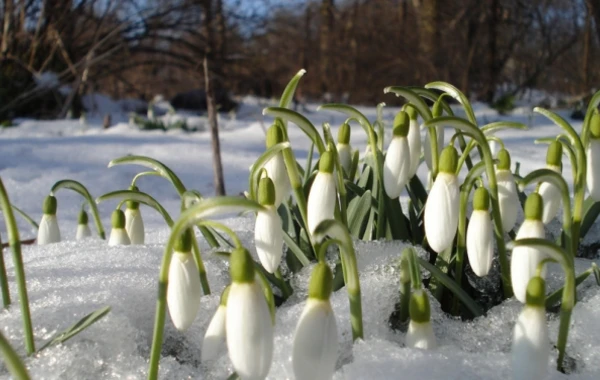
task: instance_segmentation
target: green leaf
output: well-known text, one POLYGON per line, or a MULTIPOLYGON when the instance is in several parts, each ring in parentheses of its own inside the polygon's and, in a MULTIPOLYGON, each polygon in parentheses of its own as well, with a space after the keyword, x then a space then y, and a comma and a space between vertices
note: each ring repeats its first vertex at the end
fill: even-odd
POLYGON ((388 93, 392 92, 399 97, 403 97, 415 106, 415 107, 423 119, 426 121, 432 118, 431 111, 423 99, 418 95, 411 89, 407 87, 390 86, 384 89, 384 93, 388 93))
POLYGON ((476 125, 477 123, 475 115, 471 105, 467 97, 459 90, 454 86, 448 83, 440 81, 435 81, 437 82, 432 82, 425 85, 425 88, 429 89, 433 88, 438 90, 443 91, 459 102, 463 107, 468 118, 470 122, 476 125))
POLYGON ((6 367, 14 378, 17 380, 29 380, 30 377, 26 368, 24 364, 14 349, 10 344, 3 334, 0 333, 0 352, 4 361, 6 367))
POLYGON ((164 178, 170 181, 179 193, 180 194, 184 193, 186 189, 182 182, 172 170, 159 161, 146 156, 129 155, 131 156, 126 156, 115 159, 109 162, 108 167, 110 168, 114 166, 130 164, 143 166, 154 170, 164 178))
POLYGON ((105 240, 105 232, 101 220, 99 212, 93 198, 85 186, 78 182, 70 179, 67 179, 56 182, 51 189, 51 194, 55 194, 58 190, 64 188, 72 190, 80 194, 86 199, 88 203, 93 216, 98 233, 101 238, 105 240))
POLYGON ((39 225, 28 215, 23 211, 14 205, 11 205, 14 211, 15 211, 33 227, 37 230, 38 228, 39 230, 39 225))
POLYGON ((525 124, 517 122, 503 121, 497 121, 499 122, 494 122, 481 127, 482 132, 486 135, 490 134, 497 131, 508 129, 526 130, 529 128, 525 124))
POLYGON ((306 256, 302 250, 296 243, 293 238, 289 235, 287 231, 283 231, 283 237, 284 241, 291 252, 293 253, 303 266, 306 266, 310 264, 310 261, 306 256))
POLYGON ((367 219, 369 212, 373 206, 372 195, 371 191, 367 190, 359 197, 361 198, 356 198, 351 201, 348 207, 348 225, 350 233, 353 237, 359 238, 363 227, 366 225, 367 219))
POLYGON ((279 103, 279 107, 286 108, 290 105, 293 99, 296 89, 301 78, 306 73, 306 69, 301 69, 290 81, 286 86, 283 92, 279 103))
POLYGON ((307 118, 300 114, 287 108, 273 107, 268 107, 263 110, 263 115, 267 115, 289 121, 297 125, 308 137, 316 146, 320 155, 325 151, 325 145, 320 135, 312 123, 307 118))
POLYGON ((109 313, 111 309, 110 306, 106 306, 91 313, 87 315, 76 323, 64 331, 57 334, 53 337, 40 348, 38 352, 43 350, 48 347, 58 344, 62 344, 87 328, 96 322, 109 313))
POLYGON ((110 199, 120 199, 126 201, 135 201, 141 203, 154 209, 159 212, 169 227, 172 227, 173 223, 173 220, 167 211, 167 210, 162 207, 162 205, 151 196, 145 193, 140 191, 124 190, 118 190, 100 196, 96 199, 96 203, 100 203, 110 199))
POLYGON ((590 196, 584 201, 583 208, 583 216, 580 231, 580 236, 582 240, 590 229, 600 214, 600 202, 595 202, 590 196))

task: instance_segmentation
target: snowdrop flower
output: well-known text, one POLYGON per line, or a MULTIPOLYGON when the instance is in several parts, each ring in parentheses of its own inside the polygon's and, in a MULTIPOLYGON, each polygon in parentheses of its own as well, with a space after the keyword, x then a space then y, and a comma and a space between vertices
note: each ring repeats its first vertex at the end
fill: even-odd
POLYGON ((265 207, 267 211, 258 211, 255 226, 255 243, 258 256, 263 267, 270 273, 274 273, 277 269, 281 261, 283 252, 283 237, 281 220, 274 205, 276 194, 274 185, 270 178, 266 177, 260 180, 258 190, 258 202, 265 207))
MULTIPOLYGON (((511 278, 513 291, 515 296, 520 302, 525 303, 527 286, 531 278, 535 276, 537 268, 541 261, 546 258, 546 254, 536 248, 520 246, 513 249, 511 259, 511 278)), ((545 238, 544 225, 542 221, 543 205, 542 197, 537 193, 533 193, 528 196, 525 205, 525 220, 517 232, 516 240, 528 238, 545 238)), ((541 273, 541 277, 545 278, 546 268, 544 267, 541 273)))
MULTIPOLYGON (((274 184, 276 197, 274 205, 276 209, 282 202, 288 198, 291 190, 291 186, 288 175, 282 152, 279 152, 264 165, 268 177, 271 178, 274 184)), ((283 132, 277 124, 273 124, 267 132, 266 143, 267 149, 279 143, 284 142, 283 132)))
POLYGON ((76 235, 76 240, 82 240, 86 238, 91 236, 91 231, 88 224, 88 216, 85 210, 81 210, 78 219, 78 223, 76 235))
POLYGON ((427 294, 421 289, 414 291, 411 295, 409 307, 410 320, 406 338, 406 346, 412 348, 429 349, 433 349, 437 347, 436 339, 430 320, 430 307, 427 294))
POLYGON ((201 285, 197 267, 194 259, 191 253, 193 235, 189 229, 183 233, 181 237, 176 243, 174 247, 174 251, 169 268, 169 281, 167 289, 167 303, 170 316, 175 328, 180 331, 185 331, 192 323, 196 317, 199 308, 201 295, 201 285))
POLYGON ((345 122, 340 128, 338 134, 338 142, 336 146, 338 153, 341 165, 348 176, 349 176, 352 162, 352 149, 350 143, 350 126, 345 122))
POLYGON ((50 195, 45 198, 43 205, 43 215, 39 225, 37 240, 38 245, 43 245, 60 242, 61 241, 61 237, 56 215, 57 207, 57 201, 55 197, 50 195))
POLYGON ((548 364, 550 356, 550 347, 548 326, 546 321, 545 306, 545 281, 541 278, 536 276, 531 279, 527 287, 526 304, 518 318, 513 332, 512 351, 512 371, 514 380, 525 380, 542 379, 546 378, 548 364))
POLYGON ((411 162, 411 158, 409 144, 407 137, 409 130, 409 119, 406 112, 400 111, 396 116, 394 122, 393 137, 387 151, 383 167, 383 176, 384 188, 387 195, 392 199, 398 198, 401 192, 408 182, 411 162))
POLYGON ((229 356, 235 370, 241 379, 264 379, 268 374, 272 363, 274 340, 274 329, 268 305, 260 285, 255 279, 255 273, 254 262, 246 248, 237 248, 230 255, 230 271, 232 282, 227 302, 226 313, 226 339, 229 356))
POLYGON ((590 129, 589 142, 586 148, 587 166, 587 171, 586 180, 587 188, 591 198, 595 201, 600 201, 600 121, 600 114, 594 113, 591 118, 590 125, 590 129))
POLYGON ((314 180, 308 197, 307 206, 308 231, 313 235, 316 228, 322 221, 334 218, 334 211, 336 203, 336 184, 333 174, 334 161, 331 152, 327 151, 321 155, 319 166, 319 170, 314 180))
MULTIPOLYGON (((544 204, 542 222, 546 224, 556 217, 561 203, 561 193, 559 188, 548 182, 543 182, 540 186, 538 192, 543 197, 543 206, 544 204)), ((559 141, 555 141, 549 145, 546 158, 547 168, 561 174, 562 145, 559 141)))
POLYGON ((122 210, 118 209, 113 211, 111 218, 112 227, 111 233, 109 239, 108 246, 126 245, 132 244, 125 228, 125 216, 122 210))
POLYGON ((202 345, 201 356, 201 361, 208 361, 216 359, 219 353, 224 346, 226 334, 226 308, 230 287, 228 285, 224 290, 221 296, 220 303, 206 331, 202 345))
POLYGON ((154 105, 151 103, 149 103, 147 111, 147 118, 152 121, 155 119, 155 114, 154 105))
POLYGON ((338 353, 338 337, 336 319, 330 303, 330 297, 332 290, 333 277, 329 266, 321 261, 314 269, 311 276, 308 299, 298 322, 294 335, 292 357, 293 368, 296 380, 330 380, 333 376, 338 353))
POLYGON ((414 107, 407 107, 406 111, 410 118, 408 135, 407 136, 409 148, 410 156, 410 168, 409 172, 408 177, 411 178, 416 174, 420 161, 421 151, 421 135, 419 125, 417 119, 418 115, 414 107))
POLYGON ((457 166, 458 158, 458 154, 456 150, 453 146, 447 146, 442 152, 440 157, 439 172, 433 184, 425 205, 424 224, 426 236, 430 247, 436 252, 441 252, 451 246, 457 231, 459 210, 459 189, 458 180, 455 173, 457 166))
POLYGON ((496 177, 498 192, 499 207, 504 232, 508 232, 512 230, 517 220, 518 212, 520 205, 517 189, 513 174, 510 170, 511 162, 510 153, 505 149, 501 149, 497 155, 499 162, 496 168, 496 177))
MULTIPOLYGON (((127 201, 126 205, 125 217, 126 221, 125 228, 132 244, 144 244, 145 238, 145 233, 144 224, 141 213, 139 209, 139 202, 131 201, 127 201)), ((130 190, 136 191, 139 189, 133 185, 130 190)))
POLYGON ((480 277, 486 276, 491 268, 494 250, 493 241, 493 227, 489 212, 489 196, 488 191, 482 187, 475 191, 473 206, 474 209, 471 215, 467 232, 466 241, 467 253, 470 265, 476 275, 480 277))

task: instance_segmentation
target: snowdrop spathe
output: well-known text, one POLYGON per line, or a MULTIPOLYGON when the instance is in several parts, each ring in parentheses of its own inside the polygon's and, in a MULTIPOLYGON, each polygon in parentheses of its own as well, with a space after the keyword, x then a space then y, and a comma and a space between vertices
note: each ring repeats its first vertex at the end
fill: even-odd
POLYGON ((206 331, 203 341, 201 355, 201 360, 204 361, 215 360, 225 344, 226 332, 226 308, 230 287, 228 285, 224 290, 221 296, 220 303, 206 331))
POLYGON ((420 163, 421 149, 422 144, 421 139, 421 134, 418 122, 418 116, 416 111, 414 107, 410 106, 405 109, 410 118, 408 135, 407 136, 409 146, 410 158, 410 168, 408 176, 411 178, 416 174, 418 167, 420 163))
POLYGON ((85 210, 81 210, 78 218, 78 222, 76 234, 76 240, 82 240, 86 238, 91 236, 91 231, 89 227, 88 221, 89 219, 87 214, 85 210))
POLYGON ((125 216, 122 210, 118 209, 113 211, 111 218, 112 227, 110 235, 108 244, 109 246, 126 245, 132 244, 125 228, 125 216))
POLYGON ((50 195, 45 198, 43 205, 43 215, 39 225, 37 240, 38 245, 43 245, 61 242, 61 237, 56 215, 57 209, 57 201, 55 197, 50 195))
MULTIPOLYGON (((542 220, 544 224, 546 224, 556 217, 561 203, 561 193, 559 188, 554 184, 547 182, 543 182, 540 186, 538 191, 543 200, 543 213, 542 220)), ((555 141, 549 145, 546 158, 547 168, 561 174, 562 147, 562 143, 555 141)))
MULTIPOLYGON (((291 186, 282 152, 279 152, 264 165, 267 175, 274 182, 276 197, 274 204, 276 208, 285 200, 288 198, 291 190, 291 186)), ((284 134, 279 125, 274 124, 267 130, 266 143, 267 149, 279 143, 284 142, 284 134)))
POLYGON ((341 165, 345 172, 349 175, 352 163, 352 148, 350 144, 350 127, 348 123, 344 123, 340 128, 338 134, 338 143, 336 144, 336 148, 338 153, 341 165))
POLYGON ((229 356, 235 370, 242 380, 264 379, 268 374, 272 363, 274 340, 274 329, 268 305, 260 285, 255 278, 254 262, 246 248, 236 248, 230 255, 230 271, 232 282, 227 301, 226 314, 226 339, 229 356))
POLYGON ((336 319, 330 303, 330 297, 332 290, 333 277, 329 266, 321 261, 313 270, 310 282, 308 299, 296 327, 293 343, 292 360, 294 373, 297 380, 330 380, 333 376, 338 353, 338 336, 336 319))
POLYGON ((517 220, 518 212, 520 205, 517 189, 513 174, 510 170, 511 160, 509 152, 505 149, 501 149, 497 154, 499 162, 496 168, 496 178, 498 193, 498 198, 500 213, 502 221, 503 230, 507 232, 511 231, 514 227, 517 220))
MULTIPOLYGON (((126 202, 126 209, 125 213, 126 223, 125 228, 132 244, 138 244, 142 245, 145 241, 145 233, 144 224, 141 213, 139 207, 139 202, 131 201, 126 202)), ((133 185, 130 190, 136 191, 139 189, 133 185)))
POLYGON ((278 268, 282 258, 283 250, 283 236, 281 220, 274 205, 276 195, 276 191, 273 183, 270 178, 266 177, 259 180, 258 193, 258 202, 267 209, 257 213, 255 225, 255 243, 258 256, 263 267, 270 273, 274 273, 278 268))
POLYGON ((484 187, 480 187, 475 192, 473 204, 474 209, 471 215, 467 232, 466 241, 467 255, 472 269, 477 276, 482 277, 488 274, 492 264, 494 250, 493 239, 493 227, 489 212, 489 196, 488 192, 484 187))
POLYGON ((430 320, 430 307, 428 297, 424 290, 420 289, 414 291, 411 295, 409 307, 410 320, 408 330, 406 336, 406 346, 412 348, 429 349, 433 349, 437 347, 436 339, 430 320))
POLYGON ((394 122, 393 137, 387 151, 383 167, 384 190, 389 197, 393 199, 398 198, 401 192, 410 179, 409 175, 411 166, 411 158, 409 144, 407 137, 409 130, 409 118, 407 112, 401 111, 395 117, 394 122))
MULTIPOLYGON (((536 275, 537 268, 542 261, 547 257, 544 252, 536 248, 524 246, 520 246, 513 249, 511 259, 511 278, 513 291, 515 296, 520 302, 525 303, 526 299, 526 291, 530 279, 536 275)), ((544 225, 542 221, 543 205, 542 197, 537 193, 533 193, 528 196, 525 205, 525 220, 517 232, 516 240, 528 238, 545 238, 545 234, 544 225)), ((545 265, 540 274, 544 279, 546 271, 545 265)))
POLYGON ((458 154, 456 150, 453 146, 447 146, 442 152, 440 156, 439 172, 433 184, 425 205, 424 224, 425 232, 429 246, 435 251, 439 253, 451 246, 457 230, 458 225, 459 205, 459 186, 457 177, 455 173, 457 166, 458 158, 458 154))
POLYGON ((600 114, 594 113, 591 118, 590 125, 590 130, 589 141, 586 148, 587 166, 586 164, 587 169, 586 180, 587 188, 591 198, 595 201, 600 201, 600 124, 600 114))
POLYGON ((336 182, 333 175, 334 159, 331 152, 327 151, 321 155, 319 166, 319 170, 312 184, 308 198, 307 205, 307 221, 309 232, 314 235, 316 227, 323 221, 329 219, 333 219, 337 196, 336 189, 336 182))

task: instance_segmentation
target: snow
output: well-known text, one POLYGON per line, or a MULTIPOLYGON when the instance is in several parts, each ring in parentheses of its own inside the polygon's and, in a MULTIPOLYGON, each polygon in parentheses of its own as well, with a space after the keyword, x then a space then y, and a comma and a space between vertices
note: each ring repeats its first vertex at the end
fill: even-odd
MULTIPOLYGON (((77 217, 83 199, 73 191, 58 190, 58 217, 64 242, 47 246, 24 246, 23 251, 36 344, 40 346, 55 333, 68 327, 85 315, 105 305, 113 308, 105 318, 64 344, 47 349, 25 360, 33 379, 142 379, 146 377, 154 320, 158 270, 169 231, 160 215, 145 206, 141 207, 147 233, 145 246, 110 247, 96 237, 81 243, 74 241, 77 217)), ((42 121, 18 119, 19 127, 0 131, 0 175, 12 202, 36 219, 41 218, 41 202, 56 181, 67 178, 82 182, 95 197, 110 191, 127 188, 135 174, 146 169, 134 166, 105 167, 110 160, 128 154, 146 155, 162 161, 177 173, 188 188, 198 190, 206 196, 213 196, 210 134, 206 132, 188 133, 181 131, 141 131, 127 124, 127 115, 135 101, 116 101, 96 94, 97 110, 88 114, 88 128, 84 131, 77 120, 42 121), (114 127, 102 130, 102 116, 112 112, 114 127)), ((405 333, 392 331, 387 323, 398 299, 398 257, 406 244, 399 242, 356 242, 362 292, 365 340, 352 345, 348 300, 345 288, 333 294, 331 301, 337 318, 340 343, 336 379, 443 379, 504 379, 510 377, 510 343, 513 325, 523 305, 513 299, 491 309, 486 316, 467 322, 445 316, 432 296, 432 321, 440 348, 431 352, 403 347, 405 333)), ((219 303, 220 293, 229 282, 228 263, 215 254, 199 236, 212 293, 203 297, 197 319, 186 333, 177 332, 167 316, 160 369, 161 379, 225 379, 234 371, 225 352, 214 362, 200 363, 200 354, 203 335, 219 303)), ((264 132, 271 121, 260 116, 263 107, 274 104, 261 99, 242 98, 235 118, 221 114, 220 133, 227 194, 238 194, 247 189, 248 166, 264 151, 264 132)), ((600 290, 591 276, 579 288, 579 301, 574 310, 567 354, 575 360, 575 372, 567 376, 554 371, 556 350, 548 366, 549 379, 597 379, 600 375, 600 290)), ((544 166, 546 145, 533 145, 533 139, 556 135, 559 129, 540 116, 523 110, 502 118, 484 104, 475 103, 475 113, 482 124, 505 119, 522 122, 530 126, 530 131, 498 131, 512 153, 513 163, 519 161, 523 175, 544 166)), ((274 360, 268 379, 292 379, 291 348, 295 325, 304 305, 311 266, 290 278, 295 294, 277 310, 274 360)), ((14 304, 9 310, 0 312, 0 330, 25 358, 23 335, 12 262, 7 250, 6 259, 14 304)), ((166 180, 155 177, 144 177, 138 181, 139 187, 162 203, 174 218, 179 214, 180 201, 176 192, 166 180)), ((225 223, 234 229, 255 257, 253 216, 226 219, 225 223)), ((319 130, 324 121, 332 124, 334 136, 346 116, 330 112, 316 112, 316 105, 309 105, 307 116, 319 130)), ((305 162, 311 142, 292 124, 288 132, 299 162, 305 162)), ((362 128, 353 126, 351 144, 362 152, 367 144, 362 128)), ((99 205, 107 235, 110 231, 110 214, 117 202, 108 201, 99 205)), ((549 270, 548 287, 555 290, 561 283, 560 269, 553 265, 549 270)), ((558 329, 558 314, 548 313, 551 343, 555 345, 558 329)), ((22 239, 35 237, 34 231, 17 215, 22 239)), ((372 121, 376 115, 376 107, 358 107, 372 121)), ((577 259, 577 274, 589 268, 591 261, 577 259)), ((384 117, 388 126, 397 109, 385 108, 384 117)), ((570 181, 571 172, 569 160, 565 158, 563 175, 570 181)), ((0 363, 0 379, 10 378, 6 370, 0 363)), ((426 177, 425 164, 418 171, 423 181, 426 177)), ((579 131, 582 123, 574 122, 574 128, 579 131)), ((184 113, 172 117, 191 117, 184 113)), ((6 231, 2 221, 0 231, 6 231)))

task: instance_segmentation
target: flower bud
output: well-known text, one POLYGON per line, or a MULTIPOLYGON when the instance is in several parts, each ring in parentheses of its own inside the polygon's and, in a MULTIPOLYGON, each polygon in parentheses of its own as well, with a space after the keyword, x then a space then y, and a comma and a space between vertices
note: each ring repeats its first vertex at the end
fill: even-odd
POLYGON ((494 250, 493 241, 493 228, 489 212, 489 196, 488 191, 482 187, 476 190, 473 203, 474 209, 471 215, 467 232, 466 241, 468 259, 472 269, 477 276, 482 277, 488 274, 492 264, 494 250))
POLYGON ((394 121, 394 135, 387 151, 383 167, 384 190, 389 197, 393 199, 398 198, 401 192, 408 182, 410 178, 409 176, 410 172, 411 158, 409 144, 407 137, 409 130, 409 120, 406 112, 400 111, 394 121))
POLYGON ((316 176, 311 187, 307 203, 307 226, 310 233, 313 234, 317 226, 324 220, 333 219, 337 196, 335 179, 332 174, 333 170, 333 158, 330 152, 324 152, 321 157, 319 164, 319 171, 316 176))
POLYGON ((82 209, 79 214, 78 218, 78 222, 76 236, 76 240, 82 240, 86 238, 91 236, 91 231, 88 224, 88 214, 82 209))
POLYGON ((283 236, 281 220, 273 204, 275 197, 275 191, 272 181, 267 177, 260 179, 259 186, 259 203, 265 207, 266 211, 258 211, 255 224, 255 243, 258 256, 263 267, 270 273, 274 273, 278 268, 282 258, 283 252, 283 236))
POLYGON ((600 201, 600 124, 600 116, 598 113, 594 113, 591 118, 590 125, 590 137, 589 142, 586 148, 587 167, 586 180, 587 188, 591 198, 596 202, 600 201))
POLYGON ((131 243, 129 237, 125 228, 125 216, 122 210, 118 209, 113 211, 111 218, 112 228, 108 244, 109 246, 124 245, 130 245, 131 243))
POLYGON ((39 224, 37 240, 38 245, 43 245, 61 242, 61 237, 56 215, 57 209, 57 201, 55 197, 50 195, 45 198, 43 205, 43 215, 39 224))
POLYGON ((433 330, 430 320, 430 308, 428 296, 423 290, 417 290, 412 293, 409 306, 410 322, 406 337, 406 346, 412 348, 429 349, 433 349, 437 347, 436 339, 433 330))

